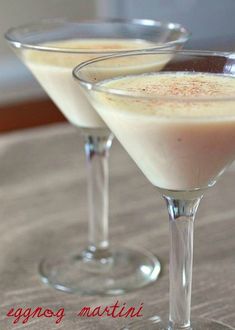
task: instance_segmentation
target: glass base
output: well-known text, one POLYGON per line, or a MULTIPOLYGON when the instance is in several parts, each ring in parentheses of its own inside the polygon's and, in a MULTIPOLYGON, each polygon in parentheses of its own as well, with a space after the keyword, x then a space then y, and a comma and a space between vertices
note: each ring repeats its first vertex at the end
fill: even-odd
POLYGON ((121 330, 233 330, 235 329, 231 327, 222 323, 211 320, 198 318, 193 320, 191 325, 188 329, 188 327, 181 327, 173 328, 168 325, 162 323, 161 319, 157 316, 156 316, 146 319, 142 319, 131 322, 130 323, 130 324, 122 328, 121 330))
POLYGON ((91 250, 85 251, 79 255, 61 256, 57 258, 46 259, 42 261, 39 267, 39 271, 43 281, 54 288, 65 292, 74 293, 78 293, 82 295, 117 295, 132 291, 145 286, 153 282, 158 278, 161 268, 160 263, 157 258, 147 251, 133 250, 128 248, 120 247, 112 250, 107 257, 107 252, 102 257, 102 253, 92 252, 91 250))

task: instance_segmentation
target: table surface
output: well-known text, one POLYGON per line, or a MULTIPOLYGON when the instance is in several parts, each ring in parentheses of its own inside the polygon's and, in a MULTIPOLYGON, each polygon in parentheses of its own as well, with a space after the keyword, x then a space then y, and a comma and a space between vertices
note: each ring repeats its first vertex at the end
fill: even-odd
MULTIPOLYGON (((149 183, 118 142, 114 142, 110 159, 110 238, 112 242, 132 246, 141 246, 159 256, 163 266, 163 270, 159 279, 156 283, 143 289, 119 297, 86 297, 58 292, 42 284, 37 272, 38 264, 42 257, 48 254, 60 255, 64 250, 76 250, 86 245, 87 221, 86 181, 82 140, 78 132, 71 126, 62 124, 2 135, 0 141, 0 205, 0 283, 1 303, 0 330, 17 329, 51 330, 58 329, 75 330, 92 329, 104 329, 104 323, 110 329, 118 329, 130 320, 124 319, 77 318, 76 314, 84 306, 112 305, 117 299, 121 303, 126 302, 129 306, 144 304, 143 316, 164 315, 168 310, 168 219, 164 202, 156 190, 149 183), (66 314, 62 322, 56 325, 53 318, 34 318, 24 325, 20 322, 13 326, 13 318, 6 318, 6 313, 12 308, 34 308, 38 306, 55 310, 64 307, 66 314)), ((202 201, 196 220, 194 266, 192 297, 192 315, 215 319, 235 327, 235 172, 235 167, 231 167, 213 189, 209 190, 202 201)))

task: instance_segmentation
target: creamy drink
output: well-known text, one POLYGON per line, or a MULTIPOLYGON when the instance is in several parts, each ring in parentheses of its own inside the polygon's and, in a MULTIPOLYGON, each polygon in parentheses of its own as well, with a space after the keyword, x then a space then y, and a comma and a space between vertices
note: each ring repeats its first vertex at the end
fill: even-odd
MULTIPOLYGON (((9 44, 31 71, 50 97, 71 123, 81 129, 86 159, 86 163, 88 187, 88 241, 80 252, 76 249, 72 251, 55 251, 55 255, 44 259, 40 264, 39 269, 43 282, 59 290, 87 295, 119 295, 145 286, 158 278, 161 268, 160 263, 156 256, 141 249, 129 248, 122 245, 109 247, 109 234, 108 161, 109 151, 112 144, 113 134, 90 102, 88 92, 79 86, 72 74, 75 67, 102 57, 110 59, 109 63, 95 66, 95 70, 91 69, 86 70, 85 75, 95 81, 105 81, 117 76, 137 75, 146 72, 156 72, 162 69, 172 57, 172 53, 181 48, 187 40, 189 35, 185 28, 176 23, 164 23, 146 19, 127 20, 123 19, 102 19, 79 21, 57 18, 32 23, 8 30, 5 36, 9 44), (151 54, 154 49, 171 51, 141 59, 136 55, 145 51, 151 54), (111 58, 115 55, 123 55, 116 61, 111 58)), ((84 217, 82 212, 79 217, 84 217)))
POLYGON ((226 75, 195 73, 166 73, 162 72, 140 75, 132 75, 99 82, 96 86, 100 90, 92 92, 92 102, 98 112, 138 165, 153 185, 170 190, 187 190, 205 187, 213 182, 220 173, 235 157, 235 101, 223 99, 234 97, 235 80, 232 76, 226 75), (113 93, 100 92, 104 88, 126 92, 124 97, 113 93), (217 98, 213 103, 211 97, 217 98), (128 97, 128 91, 133 95, 128 97), (205 99, 209 96, 210 100, 205 99))
POLYGON ((141 49, 153 47, 153 43, 137 39, 86 39, 76 40, 68 40, 41 44, 41 47, 49 47, 53 49, 60 49, 63 51, 53 51, 25 50, 23 53, 23 59, 45 90, 55 103, 73 125, 82 127, 97 128, 105 127, 104 123, 88 102, 82 92, 78 88, 76 83, 71 76, 73 68, 80 63, 96 57, 109 54, 116 51, 141 49), (73 48, 75 52, 72 52, 73 48))
POLYGON ((97 59, 76 67, 73 72, 79 83, 86 90, 90 100, 101 117, 119 140, 152 184, 156 187, 166 202, 169 219, 169 241, 170 245, 169 280, 169 315, 168 324, 164 324, 155 314, 149 318, 133 321, 126 327, 131 330, 145 329, 154 330, 185 329, 202 330, 228 330, 232 328, 216 321, 199 319, 191 321, 191 305, 194 225, 195 215, 206 188, 214 184, 218 177, 235 158, 235 77, 234 73, 235 53, 225 53, 204 51, 168 51, 155 50, 153 51, 139 51, 132 55, 126 54, 103 59, 97 59), (160 55, 168 56, 172 56, 162 70, 148 70, 136 73, 128 72, 122 75, 114 74, 105 80, 100 73, 100 67, 112 66, 114 61, 128 60, 137 66, 144 61, 154 63, 154 55, 158 60, 160 55))

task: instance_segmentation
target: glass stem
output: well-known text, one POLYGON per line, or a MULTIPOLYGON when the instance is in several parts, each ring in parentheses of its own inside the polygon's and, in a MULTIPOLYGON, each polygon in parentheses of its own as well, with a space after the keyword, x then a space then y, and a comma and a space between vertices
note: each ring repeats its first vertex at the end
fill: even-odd
POLYGON ((108 187, 109 179, 108 162, 109 150, 112 144, 113 135, 106 129, 85 129, 83 132, 85 143, 85 148, 87 168, 88 188, 89 225, 88 232, 88 241, 89 245, 84 256, 88 258, 102 259, 103 258, 109 257, 108 252, 109 245, 108 232, 108 204, 109 200, 108 195, 108 187))
POLYGON ((169 271, 170 283, 170 294, 169 329, 179 330, 180 329, 190 329, 191 292, 192 278, 193 252, 193 242, 194 220, 196 212, 202 196, 189 198, 190 199, 172 198, 174 197, 164 195, 165 201, 166 199, 168 209, 170 226, 170 267, 169 271))

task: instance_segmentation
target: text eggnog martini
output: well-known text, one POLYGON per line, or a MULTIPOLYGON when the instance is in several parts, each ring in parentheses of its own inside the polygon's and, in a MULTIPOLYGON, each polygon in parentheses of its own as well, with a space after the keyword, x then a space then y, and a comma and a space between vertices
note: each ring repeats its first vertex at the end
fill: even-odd
POLYGON ((106 57, 84 63, 77 67, 73 73, 83 87, 94 107, 122 144, 152 184, 156 186, 166 201, 170 220, 170 309, 168 326, 161 323, 156 316, 149 319, 142 319, 127 326, 122 329, 175 330, 218 330, 233 329, 228 326, 215 321, 199 319, 190 321, 193 248, 193 236, 194 220, 197 209, 205 189, 213 185, 226 168, 235 158, 235 76, 233 70, 235 63, 235 54, 191 51, 164 51, 156 50, 106 57), (103 79, 102 71, 119 63, 120 67, 127 59, 135 65, 145 62, 155 63, 159 57, 168 56, 169 62, 160 70, 152 67, 151 73, 148 69, 141 73, 127 72, 123 75, 115 74, 107 79, 103 79))

